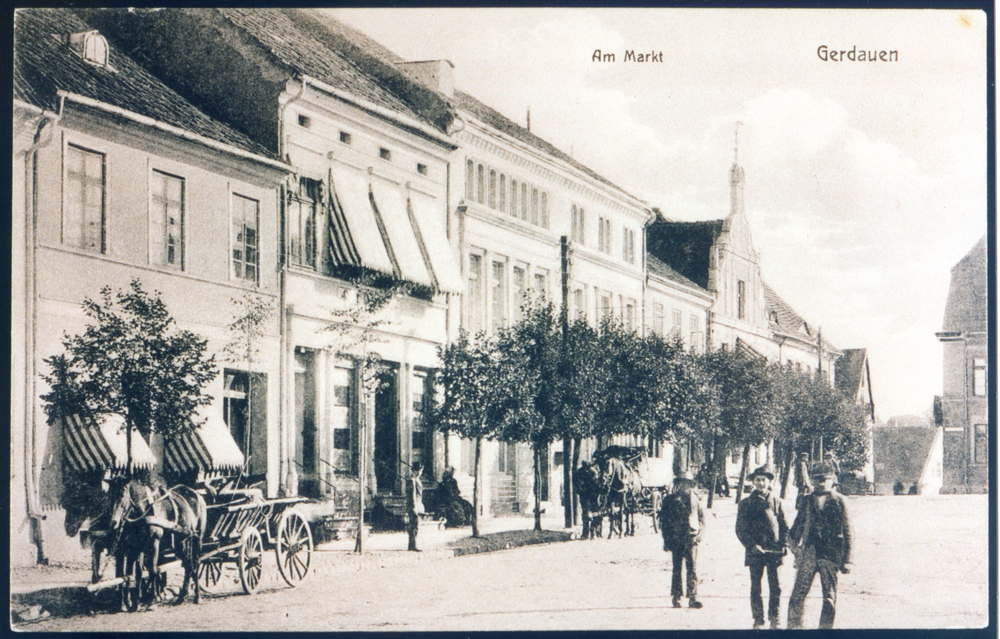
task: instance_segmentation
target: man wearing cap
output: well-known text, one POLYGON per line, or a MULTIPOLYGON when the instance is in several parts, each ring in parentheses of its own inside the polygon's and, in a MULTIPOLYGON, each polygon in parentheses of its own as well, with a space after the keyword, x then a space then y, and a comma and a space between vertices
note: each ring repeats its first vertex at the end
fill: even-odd
POLYGON ((823 593, 823 604, 819 625, 820 629, 833 627, 835 612, 838 572, 849 573, 851 562, 852 540, 852 529, 844 498, 833 489, 834 468, 826 463, 821 463, 812 470, 814 490, 804 498, 790 531, 791 549, 796 556, 797 574, 788 606, 788 629, 801 629, 804 601, 818 571, 823 593))
POLYGON ((681 607, 680 600, 684 593, 682 586, 682 568, 685 563, 687 570, 686 579, 687 593, 690 608, 702 608, 703 604, 697 600, 697 575, 696 568, 697 546, 701 538, 705 523, 705 517, 698 496, 693 490, 695 482, 689 470, 675 478, 673 492, 664 498, 659 514, 664 548, 672 553, 672 570, 671 593, 673 607, 677 608, 681 607))
POLYGON ((768 466, 760 466, 749 477, 754 487, 753 493, 739 503, 736 524, 736 535, 745 548, 745 564, 750 570, 751 585, 750 592, 751 608, 755 629, 760 629, 764 623, 762 595, 762 578, 766 568, 769 587, 768 617, 771 629, 777 629, 779 622, 779 606, 781 591, 778 578, 778 568, 782 563, 786 551, 788 528, 781 501, 771 492, 770 487, 775 475, 768 466))

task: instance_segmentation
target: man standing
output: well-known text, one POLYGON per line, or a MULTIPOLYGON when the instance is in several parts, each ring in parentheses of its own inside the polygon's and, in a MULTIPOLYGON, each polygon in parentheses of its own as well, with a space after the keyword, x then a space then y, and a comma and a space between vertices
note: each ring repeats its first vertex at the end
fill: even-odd
POLYGON ((689 470, 675 479, 673 492, 664 498, 659 514, 662 535, 664 540, 664 549, 672 552, 672 578, 671 587, 672 605, 676 608, 681 607, 680 600, 684 593, 682 586, 682 567, 686 564, 686 582, 689 607, 695 609, 702 608, 702 603, 697 600, 697 576, 696 567, 697 547, 704 529, 705 519, 699 498, 693 490, 695 482, 689 470))
POLYGON ((786 551, 788 528, 781 501, 771 492, 770 487, 775 475, 768 466, 760 466, 749 477, 754 487, 753 493, 739 503, 735 530, 738 538, 745 548, 745 565, 749 567, 751 581, 750 596, 754 630, 763 628, 764 621, 762 595, 762 577, 766 568, 769 589, 768 616, 771 629, 777 629, 779 625, 779 606, 781 591, 778 578, 778 568, 782 563, 786 551))
POLYGON ((801 629, 804 600, 810 589, 816 573, 819 572, 823 594, 823 604, 819 625, 820 629, 833 627, 835 612, 838 572, 849 573, 851 563, 852 531, 845 501, 841 495, 833 490, 834 470, 830 464, 822 463, 813 468, 813 492, 804 498, 790 532, 792 550, 796 557, 797 573, 788 607, 788 629, 801 629))
POLYGON ((416 543, 419 521, 419 515, 424 512, 422 497, 422 482, 421 478, 422 466, 420 462, 415 462, 411 467, 411 473, 406 485, 407 530, 408 536, 408 551, 414 551, 419 552, 416 543))

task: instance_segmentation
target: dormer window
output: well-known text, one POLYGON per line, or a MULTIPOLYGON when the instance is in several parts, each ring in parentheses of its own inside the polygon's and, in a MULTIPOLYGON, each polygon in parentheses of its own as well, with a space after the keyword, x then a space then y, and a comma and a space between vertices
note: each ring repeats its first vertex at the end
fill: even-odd
POLYGON ((69 39, 69 43, 72 49, 86 61, 92 64, 111 69, 109 62, 109 46, 107 40, 95 30, 93 31, 72 34, 69 39))

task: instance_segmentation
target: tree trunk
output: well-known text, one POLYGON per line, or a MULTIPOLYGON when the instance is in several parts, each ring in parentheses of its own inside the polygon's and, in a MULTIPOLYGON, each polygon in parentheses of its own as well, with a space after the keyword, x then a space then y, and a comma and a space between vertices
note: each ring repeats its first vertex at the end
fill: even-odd
POLYGON ((541 477, 540 458, 541 454, 540 447, 538 442, 532 442, 534 467, 534 531, 541 531, 541 516, 540 499, 541 477))
MULTIPOLYGON (((359 418, 358 450, 359 448, 358 467, 359 489, 358 522, 356 541, 354 553, 363 553, 363 525, 364 499, 366 490, 367 458, 367 405, 363 400, 359 418)), ((294 460, 290 460, 289 468, 293 468, 294 460)))
POLYGON ((572 441, 567 435, 563 439, 563 486, 564 520, 564 528, 573 528, 573 493, 571 479, 572 475, 571 470, 570 461, 572 445, 572 441))
POLYGON ((786 496, 789 479, 793 471, 793 465, 795 458, 795 454, 792 442, 791 441, 784 447, 785 451, 784 468, 782 477, 782 481, 780 493, 780 496, 783 500, 786 496))
POLYGON ((741 471, 739 478, 739 483, 735 500, 737 504, 741 499, 747 471, 749 456, 750 445, 748 444, 743 447, 741 471))
POLYGON ((706 505, 707 508, 711 509, 714 502, 715 489, 717 473, 717 446, 718 448, 717 437, 713 435, 711 451, 711 456, 709 462, 709 467, 710 471, 708 495, 706 505))
MULTIPOLYGON (((579 467, 579 460, 582 438, 577 437, 573 439, 572 471, 571 480, 571 485, 576 472, 579 467)), ((572 517, 573 525, 576 525, 579 513, 579 506, 578 502, 579 498, 574 489, 573 493, 572 506, 572 517)))
POLYGON ((480 506, 480 469, 481 447, 482 438, 477 436, 475 445, 474 466, 473 509, 471 525, 472 529, 472 537, 479 537, 478 518, 480 506))

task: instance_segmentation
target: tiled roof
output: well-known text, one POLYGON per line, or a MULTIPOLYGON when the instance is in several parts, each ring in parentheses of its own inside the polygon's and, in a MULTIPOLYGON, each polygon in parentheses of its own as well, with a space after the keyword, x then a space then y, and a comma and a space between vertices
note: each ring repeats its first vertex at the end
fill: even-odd
POLYGON ((815 330, 785 302, 775 292, 767 283, 763 283, 765 298, 765 308, 772 328, 787 333, 799 332, 802 328, 811 337, 815 337, 815 330), (772 310, 777 317, 777 322, 774 321, 772 310))
POLYGON ((647 255, 647 268, 650 273, 654 274, 687 287, 696 289, 700 292, 707 293, 707 290, 697 285, 696 283, 682 275, 653 255, 647 255))
POLYGON ((835 373, 836 387, 846 396, 852 399, 856 398, 865 371, 866 349, 846 349, 836 363, 835 373))
POLYGON ((57 90, 73 93, 159 121, 254 154, 274 159, 272 153, 246 136, 203 113, 116 48, 109 45, 109 69, 91 64, 71 50, 67 39, 70 34, 93 30, 90 26, 68 9, 23 9, 17 11, 15 18, 15 47, 14 96, 41 108, 55 110, 58 106, 57 90))
POLYGON ((660 260, 678 273, 703 289, 707 289, 708 283, 709 259, 712 246, 722 231, 723 220, 695 222, 676 222, 657 217, 653 224, 647 227, 647 252, 660 260))
POLYGON ((985 235, 963 259, 952 268, 950 284, 943 325, 944 331, 986 331, 988 318, 987 269, 986 239, 985 235))
POLYGON ((936 432, 935 427, 875 427, 873 435, 873 459, 875 467, 875 482, 892 484, 898 480, 902 482, 906 488, 917 482, 928 458, 936 432))
POLYGON ((442 131, 451 123, 451 117, 447 103, 442 97, 413 80, 384 57, 388 51, 331 19, 307 10, 262 8, 246 9, 217 9, 227 20, 250 36, 288 67, 300 73, 314 77, 333 87, 390 110, 427 123, 442 131))
MULTIPOLYGON (((450 102, 456 107, 470 113, 485 124, 526 144, 542 151, 568 164, 578 171, 628 197, 634 197, 610 181, 544 140, 472 96, 459 90, 455 90, 450 102)), ((406 61, 395 53, 358 31, 329 16, 322 16, 322 26, 331 37, 326 40, 327 44, 347 54, 358 53, 365 55, 352 56, 360 65, 366 56, 392 66, 406 61)), ((296 15, 296 20, 316 19, 315 14, 299 11, 296 15)))

